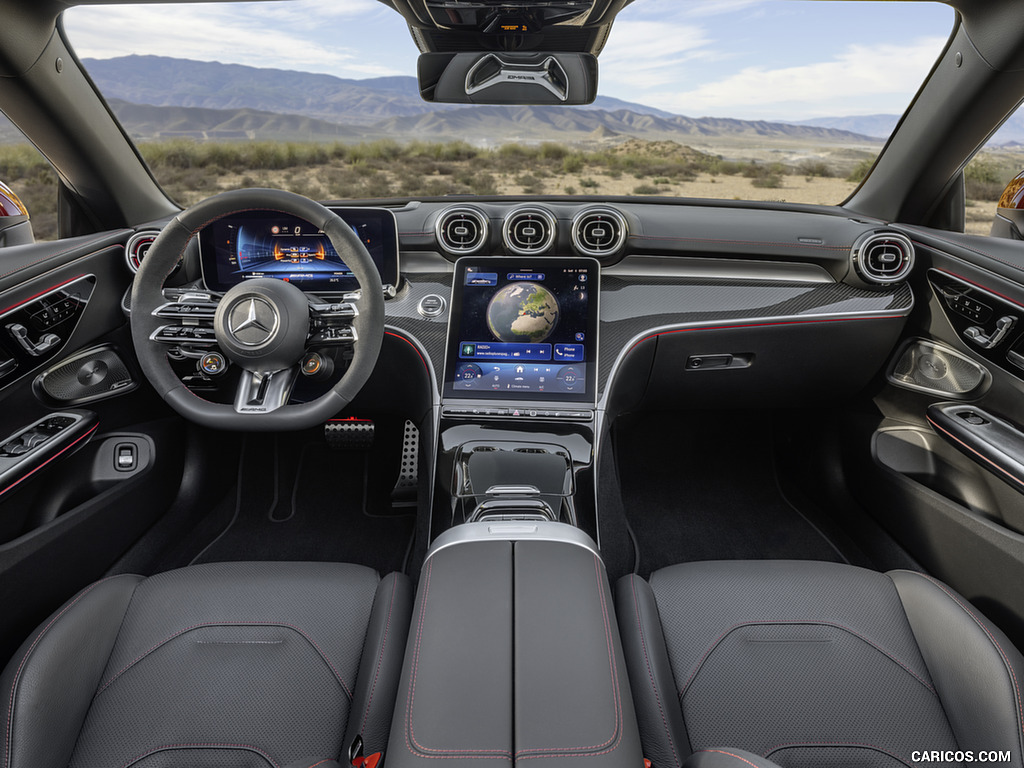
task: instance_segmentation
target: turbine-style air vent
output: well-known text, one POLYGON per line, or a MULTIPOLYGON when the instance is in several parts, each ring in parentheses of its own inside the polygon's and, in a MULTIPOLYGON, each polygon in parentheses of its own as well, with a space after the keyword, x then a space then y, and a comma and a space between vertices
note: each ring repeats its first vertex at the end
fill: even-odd
POLYGON ((900 234, 889 232, 870 234, 853 247, 852 256, 855 269, 859 276, 867 282, 878 285, 890 285, 901 281, 907 277, 914 264, 914 248, 909 239, 900 234))
POLYGON ((129 268, 133 274, 137 272, 142 261, 146 255, 152 243, 160 233, 155 230, 143 230, 135 233, 128 241, 125 251, 126 260, 129 268))
POLYGON ((619 212, 610 208, 588 208, 577 214, 572 223, 572 240, 575 250, 582 255, 597 257, 612 255, 620 250, 625 242, 628 232, 625 220, 619 212))
POLYGON ((535 255, 542 254, 550 248, 555 239, 556 223, 552 214, 543 208, 519 208, 510 212, 506 217, 503 224, 503 239, 506 249, 511 253, 517 255, 535 255))
POLYGON ((435 229, 438 243, 442 250, 450 254, 459 256, 473 253, 486 243, 488 234, 488 218, 476 208, 458 207, 448 209, 442 212, 437 221, 435 229))

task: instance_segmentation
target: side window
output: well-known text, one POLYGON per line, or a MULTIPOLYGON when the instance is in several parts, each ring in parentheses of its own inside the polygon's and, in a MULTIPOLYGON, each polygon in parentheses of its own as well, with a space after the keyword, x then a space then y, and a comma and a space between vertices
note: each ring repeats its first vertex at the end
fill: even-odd
POLYGON ((1024 152, 1024 108, 1018 108, 965 168, 965 188, 967 201, 965 229, 967 233, 1024 240, 1024 152))
POLYGON ((57 238, 57 176, 50 164, 13 124, 0 113, 0 247, 31 242, 28 232, 37 240, 52 240, 57 238), (22 221, 27 214, 28 224, 22 221))

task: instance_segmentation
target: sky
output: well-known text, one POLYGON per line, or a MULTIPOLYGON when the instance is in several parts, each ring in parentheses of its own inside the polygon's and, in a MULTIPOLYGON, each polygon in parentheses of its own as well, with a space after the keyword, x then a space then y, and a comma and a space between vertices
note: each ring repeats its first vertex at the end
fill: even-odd
MULTIPOLYGON (((636 0, 619 14, 600 59, 599 93, 685 115, 792 121, 821 117, 902 113, 938 56, 952 28, 954 17, 950 7, 932 2, 811 2, 807 0, 636 0)), ((375 0, 292 0, 288 2, 224 3, 176 5, 78 6, 66 12, 64 19, 69 39, 81 58, 106 58, 134 54, 148 54, 331 74, 352 79, 396 75, 415 75, 418 51, 401 16, 375 0)))

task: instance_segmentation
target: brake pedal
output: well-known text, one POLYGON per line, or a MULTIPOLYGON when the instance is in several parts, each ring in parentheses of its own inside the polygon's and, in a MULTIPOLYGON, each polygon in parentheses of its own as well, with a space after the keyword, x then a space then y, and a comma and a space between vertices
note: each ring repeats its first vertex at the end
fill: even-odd
POLYGON ((375 426, 372 420, 353 417, 342 419, 333 419, 327 422, 324 427, 324 434, 327 445, 331 450, 346 451, 360 451, 367 450, 373 445, 375 433, 375 426))

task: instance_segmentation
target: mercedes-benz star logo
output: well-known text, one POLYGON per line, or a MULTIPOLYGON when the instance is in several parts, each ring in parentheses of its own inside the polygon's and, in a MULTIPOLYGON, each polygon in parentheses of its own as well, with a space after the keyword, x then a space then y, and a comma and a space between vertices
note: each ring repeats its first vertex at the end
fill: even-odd
POLYGON ((252 297, 240 301, 231 309, 228 319, 228 325, 231 335, 241 344, 245 346, 259 346, 269 341, 276 332, 278 324, 278 313, 270 303, 260 297, 252 297))

